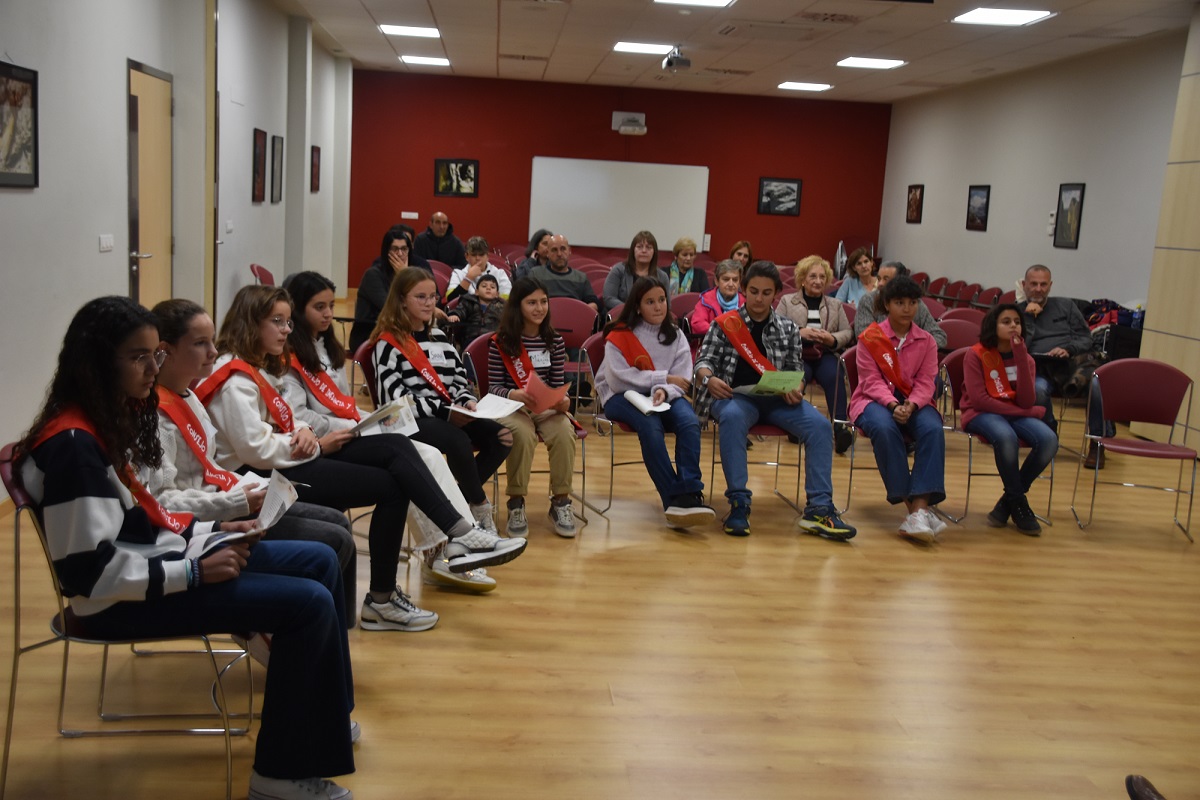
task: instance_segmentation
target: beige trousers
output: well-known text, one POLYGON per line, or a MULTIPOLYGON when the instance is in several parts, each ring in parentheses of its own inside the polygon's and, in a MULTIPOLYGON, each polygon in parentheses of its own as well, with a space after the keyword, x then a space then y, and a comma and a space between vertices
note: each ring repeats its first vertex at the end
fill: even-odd
POLYGON ((513 447, 507 459, 507 483, 506 494, 510 497, 525 497, 528 493, 529 480, 534 452, 540 434, 547 446, 549 457, 551 494, 564 495, 571 493, 575 454, 575 433, 570 418, 565 414, 551 410, 533 417, 527 411, 519 411, 502 418, 498 421, 513 432, 513 447))

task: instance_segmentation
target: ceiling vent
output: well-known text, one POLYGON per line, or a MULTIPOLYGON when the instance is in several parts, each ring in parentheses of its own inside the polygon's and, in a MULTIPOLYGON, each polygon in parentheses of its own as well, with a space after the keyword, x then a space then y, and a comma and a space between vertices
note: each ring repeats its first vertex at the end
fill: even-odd
POLYGON ((839 29, 841 26, 826 26, 818 24, 770 23, 738 20, 725 24, 716 31, 717 35, 733 39, 766 40, 793 43, 811 42, 839 29))
POLYGON ((501 54, 497 57, 501 60, 548 63, 548 58, 544 57, 525 55, 501 54))

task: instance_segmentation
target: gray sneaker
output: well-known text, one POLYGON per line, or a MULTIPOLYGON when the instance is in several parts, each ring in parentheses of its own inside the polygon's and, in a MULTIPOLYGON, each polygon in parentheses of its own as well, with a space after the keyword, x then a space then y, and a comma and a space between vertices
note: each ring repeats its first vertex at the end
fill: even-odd
POLYGON ((525 506, 510 507, 508 510, 508 519, 506 527, 506 535, 518 537, 523 536, 528 532, 528 524, 525 506))
POLYGON ((554 532, 562 538, 574 538, 577 534, 573 510, 570 502, 559 505, 551 504, 548 515, 553 524, 554 532))
POLYGON ((494 510, 491 502, 485 502, 481 504, 470 506, 471 513, 477 526, 493 534, 497 533, 497 528, 494 519, 494 510))
POLYGON ((353 796, 351 791, 331 781, 319 778, 297 779, 280 779, 265 777, 252 770, 249 786, 249 800, 352 800, 353 796))
POLYGON ((439 618, 435 612, 421 609, 415 606, 409 597, 397 588, 387 602, 375 604, 369 593, 364 600, 361 613, 361 627, 365 630, 377 631, 392 630, 415 632, 427 630, 435 626, 439 618))
POLYGON ((518 557, 525 549, 527 542, 524 538, 501 538, 480 528, 476 527, 467 533, 453 538, 445 546, 444 553, 450 572, 463 573, 482 567, 494 566, 506 563, 518 557))
POLYGON ((421 565, 421 573, 424 584, 457 589, 474 593, 485 593, 496 589, 496 580, 488 575, 486 569, 482 567, 461 573, 450 572, 449 562, 444 553, 438 553, 427 558, 421 565))

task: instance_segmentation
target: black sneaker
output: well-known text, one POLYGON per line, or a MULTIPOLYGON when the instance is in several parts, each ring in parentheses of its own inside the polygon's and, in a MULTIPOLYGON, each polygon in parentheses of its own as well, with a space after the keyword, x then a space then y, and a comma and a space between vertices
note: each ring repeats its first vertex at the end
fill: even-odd
POLYGON ((850 447, 853 442, 854 435, 849 426, 840 423, 834 426, 834 430, 835 452, 840 455, 845 453, 850 447))
POLYGON ((750 514, 750 506, 748 502, 734 502, 724 524, 724 533, 733 536, 743 537, 750 535, 750 527, 748 518, 750 514))
POLYGON ((703 495, 699 493, 677 495, 673 498, 664 513, 669 526, 676 528, 685 528, 710 523, 715 519, 715 510, 703 504, 703 495))
POLYGON ((1010 515, 1010 511, 1006 495, 1000 498, 993 509, 987 516, 987 524, 992 527, 1006 527, 1010 515))
POLYGON ((1042 529, 1034 513, 1030 507, 1025 495, 1017 495, 1009 498, 1008 504, 1013 523, 1021 533, 1031 536, 1040 536, 1042 529))

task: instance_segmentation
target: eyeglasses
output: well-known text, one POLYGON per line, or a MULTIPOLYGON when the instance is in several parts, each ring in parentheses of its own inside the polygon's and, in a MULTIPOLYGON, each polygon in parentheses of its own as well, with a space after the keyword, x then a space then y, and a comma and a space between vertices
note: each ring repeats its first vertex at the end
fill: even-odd
POLYGON ((393 244, 390 248, 390 252, 398 253, 407 252, 409 249, 407 245, 399 245, 393 244))
POLYGON ((151 362, 153 363, 156 369, 160 368, 168 355, 166 351, 161 349, 152 352, 142 353, 136 356, 127 357, 128 361, 138 370, 143 371, 147 371, 151 362))
POLYGON ((438 294, 433 294, 429 295, 425 294, 415 294, 409 296, 416 302, 422 304, 432 302, 436 302, 438 298, 438 294))
POLYGON ((294 321, 290 318, 285 318, 281 316, 277 316, 270 318, 269 322, 281 331, 286 331, 291 332, 294 328, 294 321))

